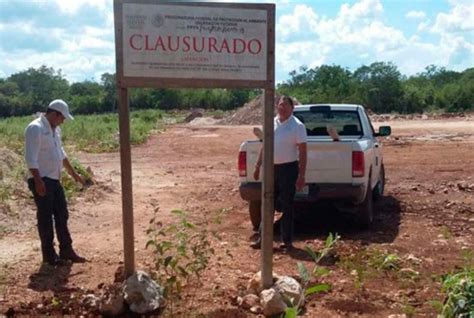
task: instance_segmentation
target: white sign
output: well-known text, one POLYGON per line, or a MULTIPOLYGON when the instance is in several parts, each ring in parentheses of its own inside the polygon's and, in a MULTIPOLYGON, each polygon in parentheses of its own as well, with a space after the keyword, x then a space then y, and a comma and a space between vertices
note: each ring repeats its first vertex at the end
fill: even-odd
POLYGON ((267 10, 214 7, 174 5, 123 3, 123 36, 123 76, 129 77, 173 78, 200 79, 250 80, 263 81, 267 80, 267 10))

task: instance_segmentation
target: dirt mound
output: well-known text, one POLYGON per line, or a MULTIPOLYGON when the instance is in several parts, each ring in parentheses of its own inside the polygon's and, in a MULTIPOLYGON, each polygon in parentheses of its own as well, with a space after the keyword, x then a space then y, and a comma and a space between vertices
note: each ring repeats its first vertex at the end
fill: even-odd
MULTIPOLYGON (((261 125, 263 122, 263 110, 264 99, 263 95, 260 95, 235 111, 232 115, 221 120, 218 124, 229 125, 261 125)), ((454 118, 462 118, 466 120, 474 120, 474 113, 438 113, 416 114, 377 114, 368 109, 369 115, 373 122, 379 122, 399 120, 405 121, 408 120, 431 120, 433 119, 438 120, 454 118)), ((282 96, 276 93, 275 99, 276 101, 282 96)), ((292 97, 296 105, 300 104, 296 98, 292 97)))
POLYGON ((6 148, 0 148, 0 181, 11 176, 13 170, 17 167, 21 165, 22 165, 22 157, 11 150, 10 150, 6 148))
MULTIPOLYGON (((259 125, 263 123, 264 100, 264 96, 261 94, 251 101, 245 104, 235 112, 231 116, 226 118, 219 122, 219 124, 230 125, 259 125)), ((275 101, 279 100, 281 96, 280 94, 275 94, 275 101)), ((300 104, 296 98, 292 97, 294 101, 295 105, 300 104)), ((273 113, 276 115, 276 112, 273 113)))

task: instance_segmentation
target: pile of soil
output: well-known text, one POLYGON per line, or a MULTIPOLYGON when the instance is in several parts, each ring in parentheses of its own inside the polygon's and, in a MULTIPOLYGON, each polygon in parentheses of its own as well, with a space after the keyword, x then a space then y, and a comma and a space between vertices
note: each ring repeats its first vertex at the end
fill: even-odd
MULTIPOLYGON (((228 125, 261 125, 263 122, 264 100, 264 96, 261 94, 254 99, 247 103, 243 106, 235 111, 232 115, 226 118, 219 122, 219 124, 228 125)), ((275 101, 279 100, 281 95, 275 93, 275 101)))
MULTIPOLYGON (((230 125, 261 125, 263 121, 264 99, 263 95, 260 95, 235 111, 232 115, 225 118, 217 124, 230 125)), ((380 122, 398 120, 429 120, 433 119, 437 120, 453 118, 463 118, 467 120, 474 120, 474 115, 469 113, 450 113, 416 114, 378 114, 374 113, 369 110, 369 116, 373 122, 380 122)), ((279 99, 281 95, 277 94, 275 96, 275 102, 279 99)), ((292 97, 295 102, 295 105, 300 104, 296 98, 292 97)))

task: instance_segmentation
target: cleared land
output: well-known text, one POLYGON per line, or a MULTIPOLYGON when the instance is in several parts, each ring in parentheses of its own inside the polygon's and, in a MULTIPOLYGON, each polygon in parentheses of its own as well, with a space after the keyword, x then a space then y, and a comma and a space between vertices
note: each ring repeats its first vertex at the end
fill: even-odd
MULTIPOLYGON (((296 226, 296 251, 290 254, 274 253, 274 267, 275 273, 298 276, 297 265, 299 260, 312 269, 311 259, 304 250, 305 244, 316 250, 321 248, 329 232, 341 234, 334 259, 324 265, 331 272, 319 281, 332 285, 330 292, 309 296, 302 317, 382 317, 403 313, 434 317, 436 312, 427 302, 443 298, 437 277, 473 263, 474 239, 474 121, 470 118, 440 120, 397 120, 382 123, 392 125, 392 136, 383 142, 387 180, 385 197, 377 202, 375 224, 370 231, 355 230, 351 219, 338 213, 331 206, 301 207, 296 226), (381 266, 380 259, 392 254, 398 257, 397 268, 389 269, 381 266)), ((222 239, 212 243, 217 252, 203 278, 203 286, 188 287, 178 313, 188 316, 225 317, 252 317, 251 313, 236 306, 235 299, 242 294, 248 280, 260 268, 260 253, 248 247, 251 230, 246 203, 239 198, 236 166, 238 147, 243 140, 253 138, 251 126, 173 125, 162 133, 154 136, 144 145, 132 148, 137 269, 148 270, 152 265, 151 251, 145 249, 146 231, 156 209, 158 219, 166 225, 176 220, 170 210, 177 208, 187 211, 194 222, 220 215, 223 221, 210 227, 220 233, 222 239)), ((30 314, 49 313, 80 314, 86 311, 78 299, 86 292, 99 294, 102 286, 112 283, 116 269, 122 264, 122 247, 120 165, 118 153, 96 154, 79 153, 79 160, 93 170, 97 184, 87 189, 70 203, 70 227, 77 250, 91 262, 59 268, 56 273, 40 272, 39 244, 34 226, 36 214, 32 205, 25 207, 21 229, 0 238, 0 314, 11 308, 17 313, 30 314), (60 299, 62 305, 56 308, 51 299, 60 299)))

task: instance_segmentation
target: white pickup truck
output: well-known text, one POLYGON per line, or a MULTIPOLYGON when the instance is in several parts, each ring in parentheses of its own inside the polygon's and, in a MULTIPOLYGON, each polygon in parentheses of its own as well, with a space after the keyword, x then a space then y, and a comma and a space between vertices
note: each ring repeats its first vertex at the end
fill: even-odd
MULTIPOLYGON (((302 191, 296 194, 295 201, 309 203, 324 199, 334 201, 338 206, 351 207, 347 210, 355 212, 358 223, 361 227, 368 228, 373 220, 373 201, 384 194, 385 174, 382 153, 382 147, 376 137, 391 135, 391 130, 390 126, 381 126, 376 133, 363 106, 348 104, 315 104, 313 105, 296 105, 294 111, 294 115, 305 124, 308 136, 307 141, 308 156, 306 174, 306 185, 302 191)), ((259 226, 261 215, 261 179, 255 181, 253 177, 256 161, 262 144, 260 140, 242 142, 240 149, 238 163, 240 181, 240 193, 242 198, 249 202, 249 208, 250 218, 255 229, 259 226)))

